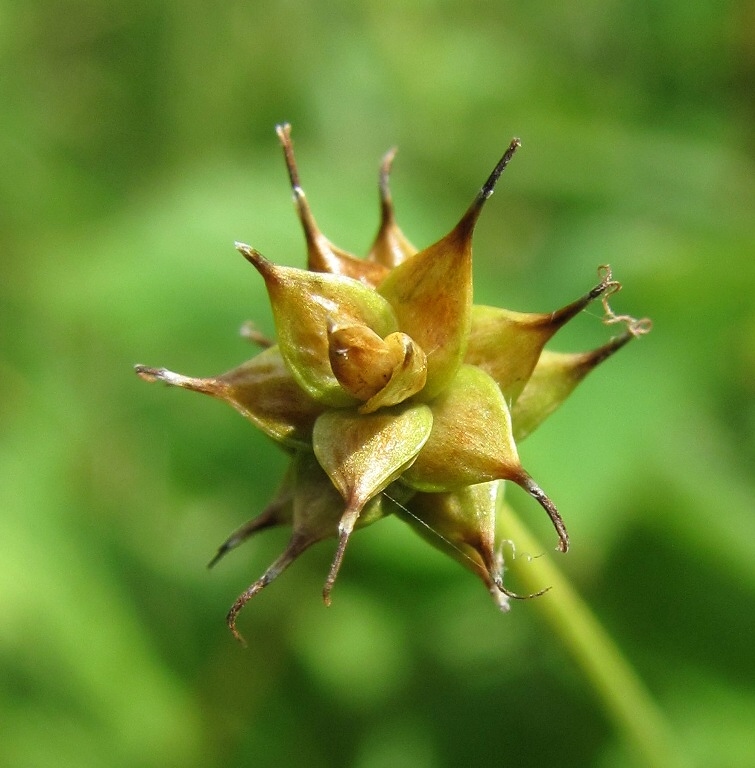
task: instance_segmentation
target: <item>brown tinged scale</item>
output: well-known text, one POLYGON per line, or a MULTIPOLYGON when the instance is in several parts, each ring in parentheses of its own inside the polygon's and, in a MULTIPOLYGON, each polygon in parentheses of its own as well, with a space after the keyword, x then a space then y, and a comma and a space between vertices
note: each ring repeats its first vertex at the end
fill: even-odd
POLYGON ((425 249, 415 248, 397 226, 388 180, 396 150, 384 155, 379 176, 381 223, 365 260, 336 247, 319 231, 300 183, 288 124, 277 128, 307 249, 307 270, 274 264, 246 243, 235 246, 264 279, 272 308, 278 342, 267 339, 247 323, 241 333, 263 349, 254 358, 219 376, 195 379, 161 368, 135 366, 140 378, 208 394, 231 405, 289 453, 290 465, 280 489, 268 507, 238 529, 219 547, 210 567, 251 536, 270 527, 290 525, 293 533, 282 555, 232 604, 227 624, 240 640, 235 621, 244 605, 283 572, 307 547, 329 537, 339 540, 322 595, 328 604, 350 537, 358 529, 395 513, 428 541, 479 576, 501 610, 508 610, 510 598, 521 598, 503 585, 504 565, 496 535, 496 505, 505 480, 520 486, 544 508, 558 534, 558 549, 566 553, 570 541, 559 509, 521 465, 517 445, 554 411, 588 373, 633 338, 648 332, 651 323, 612 312, 607 298, 619 288, 608 267, 599 267, 600 282, 577 300, 551 313, 526 313, 472 304, 472 238, 480 213, 521 142, 514 139, 462 217, 447 235, 425 249), (543 348, 563 325, 600 297, 606 322, 623 324, 626 331, 590 353, 555 353, 543 348))

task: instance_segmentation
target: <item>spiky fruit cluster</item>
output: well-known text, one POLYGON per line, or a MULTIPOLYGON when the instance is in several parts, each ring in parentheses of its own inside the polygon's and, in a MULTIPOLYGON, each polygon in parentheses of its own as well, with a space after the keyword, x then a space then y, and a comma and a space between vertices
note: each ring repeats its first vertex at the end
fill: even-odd
POLYGON ((332 244, 318 229, 300 184, 288 124, 277 127, 307 245, 308 270, 275 265, 247 244, 235 246, 263 277, 270 298, 278 339, 275 345, 247 327, 247 335, 265 349, 249 361, 218 377, 195 378, 139 365, 135 369, 142 378, 209 394, 230 404, 289 453, 290 465, 277 496, 261 514, 237 530, 219 549, 211 565, 256 532, 272 526, 292 525, 292 536, 283 554, 233 603, 227 622, 237 638, 236 618, 242 607, 312 544, 329 537, 338 538, 337 550, 322 593, 327 604, 352 532, 393 513, 480 577, 502 610, 515 595, 503 586, 503 564, 495 540, 496 499, 503 481, 513 481, 542 505, 557 531, 559 551, 567 552, 570 539, 556 506, 520 464, 516 442, 527 436, 560 404, 587 373, 647 327, 646 323, 612 314, 606 298, 619 287, 607 267, 600 267, 600 282, 579 299, 556 311, 537 315, 472 304, 472 235, 482 208, 520 143, 515 138, 455 227, 438 242, 417 251, 396 224, 387 180, 395 152, 385 155, 380 170, 381 225, 366 259, 359 259, 332 244), (555 354, 542 349, 560 327, 600 296, 609 322, 623 321, 627 329, 598 350, 580 354, 555 354))

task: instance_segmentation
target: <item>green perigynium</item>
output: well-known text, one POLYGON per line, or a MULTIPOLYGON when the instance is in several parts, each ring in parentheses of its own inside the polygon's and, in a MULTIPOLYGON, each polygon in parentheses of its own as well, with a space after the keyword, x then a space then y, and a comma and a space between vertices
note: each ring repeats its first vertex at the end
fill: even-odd
POLYGON ((472 304, 472 237, 478 216, 519 144, 515 138, 463 216, 443 239, 418 251, 397 227, 387 181, 394 153, 386 154, 380 172, 381 227, 366 259, 359 259, 332 244, 318 229, 299 182, 288 125, 277 127, 309 253, 307 270, 273 264, 250 246, 237 243, 237 248, 265 280, 278 338, 275 345, 249 332, 265 348, 255 357, 221 376, 200 379, 139 365, 135 369, 143 379, 199 391, 226 401, 282 447, 291 463, 276 497, 261 514, 241 527, 221 546, 211 565, 258 530, 290 524, 293 534, 283 554, 236 601, 228 615, 228 624, 237 638, 236 617, 243 606, 313 543, 335 536, 339 544, 322 593, 327 604, 352 531, 395 513, 429 541, 478 575, 504 611, 513 594, 503 586, 503 565, 495 537, 496 499, 504 480, 513 481, 535 498, 547 512, 557 532, 559 551, 566 552, 569 545, 567 530, 554 503, 522 467, 516 445, 554 411, 588 372, 635 336, 647 331, 649 323, 612 314, 606 298, 619 287, 607 267, 600 267, 601 281, 581 298, 550 314, 523 313, 472 304), (609 322, 624 322, 625 331, 595 351, 579 354, 544 352, 545 343, 570 319, 600 296, 609 322))

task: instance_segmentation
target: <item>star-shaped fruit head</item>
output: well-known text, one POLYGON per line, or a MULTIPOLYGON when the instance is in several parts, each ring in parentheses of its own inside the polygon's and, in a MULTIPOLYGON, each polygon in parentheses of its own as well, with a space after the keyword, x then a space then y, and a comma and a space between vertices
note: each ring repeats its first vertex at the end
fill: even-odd
POLYGON ((543 507, 556 529, 559 551, 567 552, 570 538, 556 506, 521 464, 517 445, 556 409, 585 375, 634 337, 649 330, 648 322, 612 314, 607 297, 619 288, 607 266, 599 269, 600 281, 583 296, 550 313, 525 313, 473 304, 472 240, 477 219, 520 143, 514 139, 462 216, 444 237, 422 250, 414 247, 396 224, 388 180, 395 150, 384 156, 379 177, 381 220, 371 250, 363 260, 337 247, 320 232, 301 186, 288 124, 277 128, 306 245, 307 269, 274 264, 249 245, 235 244, 266 284, 278 341, 267 341, 247 325, 246 335, 263 349, 248 361, 217 377, 193 378, 160 368, 135 367, 141 378, 201 392, 227 402, 285 450, 291 462, 278 492, 267 508, 232 534, 218 550, 210 566, 259 530, 280 525, 291 526, 292 536, 282 555, 235 601, 227 619, 237 638, 236 621, 240 609, 312 544, 327 538, 338 539, 334 559, 322 593, 328 604, 352 532, 394 513, 434 545, 477 574, 503 610, 516 595, 505 588, 496 521, 497 501, 506 480, 518 485, 543 507), (595 351, 575 354, 545 352, 544 346, 563 325, 599 297, 608 322, 624 322, 626 331, 595 351))

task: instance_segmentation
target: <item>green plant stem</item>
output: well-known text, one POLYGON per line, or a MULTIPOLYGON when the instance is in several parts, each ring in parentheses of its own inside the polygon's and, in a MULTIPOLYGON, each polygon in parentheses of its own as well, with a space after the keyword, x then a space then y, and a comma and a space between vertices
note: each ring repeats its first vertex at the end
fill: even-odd
MULTIPOLYGON (((532 593, 550 585, 550 591, 534 601, 582 669, 597 693, 610 717, 647 766, 655 768, 686 768, 688 764, 662 713, 629 663, 586 604, 548 555, 530 560, 521 557, 510 564, 518 579, 532 593)), ((509 505, 502 503, 499 509, 506 535, 516 543, 518 552, 538 553, 544 550, 509 505)))

